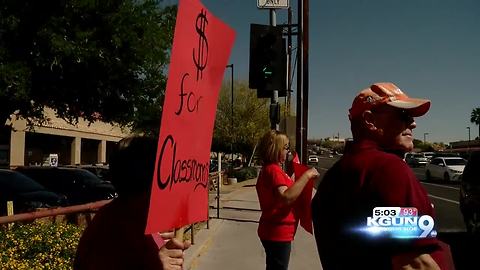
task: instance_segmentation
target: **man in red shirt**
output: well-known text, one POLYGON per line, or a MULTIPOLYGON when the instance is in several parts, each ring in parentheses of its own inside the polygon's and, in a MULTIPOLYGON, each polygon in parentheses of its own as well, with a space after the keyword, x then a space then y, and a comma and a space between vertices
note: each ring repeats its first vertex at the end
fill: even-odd
POLYGON ((374 207, 415 207, 418 211, 418 216, 427 215, 434 217, 433 207, 425 191, 412 171, 402 159, 404 153, 413 150, 413 130, 416 126, 414 118, 426 114, 430 107, 430 100, 410 98, 392 83, 377 83, 358 93, 349 112, 353 141, 348 150, 336 164, 327 172, 319 186, 312 203, 312 214, 314 225, 314 232, 322 265, 324 270, 359 269, 415 269, 421 266, 425 269, 449 269, 442 247, 437 239, 432 236, 426 238, 400 239, 388 235, 376 236, 368 234, 364 229, 367 224, 367 217, 371 217, 374 207))

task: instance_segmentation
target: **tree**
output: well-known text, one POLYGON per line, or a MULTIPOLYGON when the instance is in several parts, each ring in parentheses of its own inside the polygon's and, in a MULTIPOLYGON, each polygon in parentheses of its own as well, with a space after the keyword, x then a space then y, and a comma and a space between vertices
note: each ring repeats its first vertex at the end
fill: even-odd
POLYGON ((472 111, 471 115, 470 122, 476 124, 479 128, 479 138, 480 136, 480 108, 474 108, 472 111))
POLYGON ((423 142, 422 140, 417 139, 413 139, 414 150, 415 149, 417 149, 422 152, 428 151, 428 152, 436 150, 433 147, 432 143, 427 142, 423 142))
POLYGON ((267 99, 258 99, 255 91, 249 89, 246 82, 234 82, 233 125, 232 124, 231 88, 229 83, 222 86, 218 103, 212 145, 212 151, 218 152, 231 152, 231 147, 233 144, 233 151, 241 154, 248 159, 251 155, 256 144, 264 133, 270 129, 269 114, 269 107, 267 99))
POLYGON ((63 1, 9 0, 0 0, 0 121, 4 122, 15 112, 22 116, 42 121, 44 105, 53 108, 58 116, 74 124, 80 116, 90 121, 101 119, 107 122, 114 122, 124 125, 131 125, 135 129, 148 129, 152 126, 158 128, 166 82, 165 72, 172 43, 176 12, 175 6, 161 8, 157 0, 108 0, 102 1, 80 0, 63 1))

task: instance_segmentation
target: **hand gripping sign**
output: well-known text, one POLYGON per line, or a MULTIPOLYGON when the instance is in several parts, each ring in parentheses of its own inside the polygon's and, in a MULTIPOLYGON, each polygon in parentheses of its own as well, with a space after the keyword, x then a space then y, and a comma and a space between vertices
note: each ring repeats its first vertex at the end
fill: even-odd
POLYGON ((145 233, 149 234, 168 230, 208 219, 208 200, 209 162, 211 142, 219 91, 227 63, 233 44, 235 34, 233 30, 211 14, 198 0, 180 0, 178 9, 171 60, 160 129, 156 161, 152 186, 149 211, 145 233))

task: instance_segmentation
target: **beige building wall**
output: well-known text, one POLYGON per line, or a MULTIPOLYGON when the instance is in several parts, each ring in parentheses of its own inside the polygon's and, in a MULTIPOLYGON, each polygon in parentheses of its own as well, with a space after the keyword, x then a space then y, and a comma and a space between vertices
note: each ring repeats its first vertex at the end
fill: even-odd
POLYGON ((72 165, 77 164, 81 164, 81 137, 75 137, 72 142, 71 145, 71 163, 72 165))
POLYGON ((25 138, 26 122, 24 121, 22 122, 16 123, 12 132, 10 136, 10 166, 13 167, 24 166, 25 150, 25 138))
POLYGON ((101 140, 98 146, 97 157, 98 155, 98 162, 101 163, 106 163, 106 157, 107 141, 105 140, 101 140))
POLYGON ((81 164, 81 149, 82 139, 98 140, 99 142, 97 153, 97 160, 100 162, 106 162, 106 158, 107 142, 117 142, 130 134, 130 130, 125 130, 117 126, 99 121, 90 123, 80 118, 77 124, 73 125, 60 118, 56 117, 55 113, 52 109, 46 108, 44 112, 48 121, 44 123, 35 124, 31 127, 27 127, 27 120, 20 118, 11 122, 13 128, 11 133, 10 146, 10 167, 25 166, 25 136, 27 132, 34 132, 34 133, 68 137, 72 137, 71 150, 71 164, 81 164))

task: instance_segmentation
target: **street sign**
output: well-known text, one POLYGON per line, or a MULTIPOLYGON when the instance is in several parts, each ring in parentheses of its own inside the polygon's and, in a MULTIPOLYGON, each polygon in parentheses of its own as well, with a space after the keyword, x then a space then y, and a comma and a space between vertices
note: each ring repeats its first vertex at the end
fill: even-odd
POLYGON ((261 9, 285 9, 289 8, 289 0, 257 0, 257 7, 261 9))

